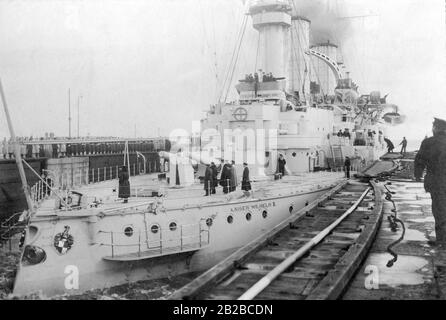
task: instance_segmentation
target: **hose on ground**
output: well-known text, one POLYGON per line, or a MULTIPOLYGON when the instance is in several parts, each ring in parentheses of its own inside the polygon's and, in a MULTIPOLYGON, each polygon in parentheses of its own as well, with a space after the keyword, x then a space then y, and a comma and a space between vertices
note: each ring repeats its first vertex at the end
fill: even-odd
POLYGON ((391 232, 397 232, 398 228, 398 223, 401 224, 402 230, 401 236, 398 239, 387 246, 387 251, 394 257, 387 262, 387 267, 389 268, 393 267, 394 263, 398 260, 398 254, 392 249, 397 245, 403 240, 405 235, 406 229, 403 221, 398 218, 398 214, 397 209, 395 203, 392 198, 392 196, 395 192, 390 191, 386 185, 383 185, 387 191, 385 195, 385 199, 392 203, 393 209, 391 210, 392 214, 388 216, 388 220, 390 224, 391 232))

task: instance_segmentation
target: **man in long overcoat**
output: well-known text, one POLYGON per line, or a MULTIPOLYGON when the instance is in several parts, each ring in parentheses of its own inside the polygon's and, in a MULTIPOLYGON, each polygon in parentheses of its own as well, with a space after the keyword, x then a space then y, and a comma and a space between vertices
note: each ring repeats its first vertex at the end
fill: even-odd
POLYGON ((435 221, 436 240, 435 244, 446 245, 446 121, 439 119, 435 119, 433 126, 433 137, 428 138, 423 141, 415 159, 414 170, 414 174, 417 181, 421 181, 422 176, 425 168, 427 172, 424 178, 424 187, 426 191, 431 194, 432 202, 432 211, 435 221))
POLYGON ((213 171, 210 166, 209 163, 206 167, 204 179, 204 184, 205 196, 210 196, 208 195, 212 194, 212 189, 214 189, 213 171))
POLYGON ((220 184, 223 188, 223 192, 226 194, 229 193, 230 187, 231 168, 231 166, 228 162, 223 165, 222 172, 220 178, 220 184))
POLYGON ((129 174, 126 166, 122 166, 120 169, 119 176, 118 174, 119 182, 119 188, 118 197, 124 199, 124 203, 127 203, 130 196, 130 189, 129 174))
POLYGON ((242 190, 246 191, 250 191, 251 190, 251 186, 249 172, 248 164, 247 163, 243 163, 244 167, 242 179, 242 190))
POLYGON ((210 167, 212 171, 213 185, 211 189, 211 193, 214 194, 216 194, 216 188, 218 185, 218 170, 214 162, 211 162, 211 163, 210 167))

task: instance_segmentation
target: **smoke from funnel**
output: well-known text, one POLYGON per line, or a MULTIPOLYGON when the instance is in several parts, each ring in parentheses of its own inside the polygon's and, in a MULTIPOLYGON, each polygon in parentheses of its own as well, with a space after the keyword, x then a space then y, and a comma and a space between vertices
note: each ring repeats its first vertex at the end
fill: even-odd
POLYGON ((324 43, 329 41, 338 45, 345 38, 350 30, 350 25, 347 20, 340 20, 339 18, 347 15, 345 7, 342 1, 332 0, 291 0, 294 2, 293 9, 293 14, 296 15, 303 16, 311 20, 311 31, 310 42, 313 44, 324 43))

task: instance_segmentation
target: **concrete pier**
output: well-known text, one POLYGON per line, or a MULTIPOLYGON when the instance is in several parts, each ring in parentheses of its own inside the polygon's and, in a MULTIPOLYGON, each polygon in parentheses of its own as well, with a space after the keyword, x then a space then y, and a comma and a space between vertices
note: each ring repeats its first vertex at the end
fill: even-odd
POLYGON ((398 254, 397 260, 392 267, 387 267, 388 261, 394 257, 387 251, 387 247, 402 235, 402 227, 398 224, 397 231, 392 231, 388 217, 393 214, 393 205, 390 201, 386 200, 383 207, 384 213, 383 223, 367 258, 356 275, 352 280, 349 287, 342 298, 346 300, 431 300, 444 299, 446 292, 446 249, 439 249, 428 242, 435 239, 434 219, 432 215, 430 194, 426 193, 422 183, 418 183, 408 178, 413 174, 413 155, 409 155, 400 161, 405 168, 390 180, 387 187, 392 193, 392 199, 395 203, 398 218, 402 220, 406 228, 403 240, 392 249, 398 254))

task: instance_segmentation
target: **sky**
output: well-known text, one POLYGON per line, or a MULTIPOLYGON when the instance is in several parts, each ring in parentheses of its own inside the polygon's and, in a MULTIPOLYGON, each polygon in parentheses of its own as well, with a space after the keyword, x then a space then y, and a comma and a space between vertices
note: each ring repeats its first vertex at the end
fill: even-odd
MULTIPOLYGON (((68 90, 71 95, 72 135, 77 136, 77 113, 79 100, 79 135, 132 137, 165 135, 177 128, 191 129, 191 121, 201 119, 204 111, 217 101, 246 8, 241 0, 0 0, 0 75, 17 135, 30 136, 53 132, 59 136, 68 136, 68 90)), ((430 132, 433 116, 446 118, 446 25, 444 0, 295 0, 299 11, 312 19, 313 41, 329 39, 340 45, 344 61, 363 94, 376 90, 389 95, 389 102, 396 104, 407 117, 406 123, 394 129, 392 134, 398 139, 404 135, 411 139, 420 139, 430 132), (327 19, 324 15, 344 17, 340 20, 327 19), (322 11, 328 2, 330 11, 322 11)), ((254 70, 257 38, 249 20, 233 82, 254 70)), ((0 136, 9 136, 3 110, 0 114, 0 136)), ((235 98, 235 90, 231 89, 230 97, 235 98)))

